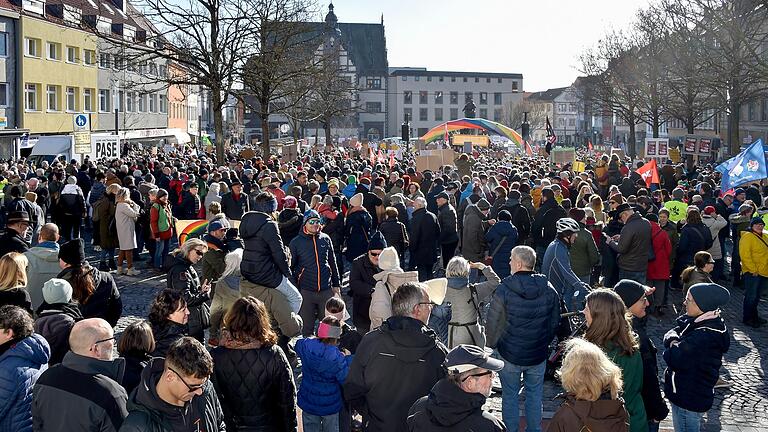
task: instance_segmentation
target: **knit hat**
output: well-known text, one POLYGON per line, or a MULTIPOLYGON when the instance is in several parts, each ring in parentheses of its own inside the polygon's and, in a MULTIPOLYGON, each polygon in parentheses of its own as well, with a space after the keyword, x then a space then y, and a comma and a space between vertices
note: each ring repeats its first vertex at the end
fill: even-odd
POLYGON ((706 206, 704 209, 704 213, 707 215, 711 215, 715 213, 716 211, 715 207, 713 206, 706 206))
POLYGON ((627 279, 622 279, 614 286, 614 290, 621 298, 626 307, 629 308, 644 296, 648 295, 648 289, 641 284, 633 280, 627 279))
POLYGON ((328 181, 328 187, 334 186, 338 188, 339 187, 339 183, 338 179, 334 178, 333 178, 328 181))
POLYGON ((283 200, 283 204, 284 208, 293 209, 297 208, 297 201, 295 197, 288 195, 283 200))
POLYGON ((745 190, 742 188, 739 188, 734 190, 734 196, 739 196, 737 195, 741 194, 745 193, 745 190))
POLYGON ((379 268, 383 271, 390 271, 401 268, 400 267, 399 257, 396 249, 390 246, 383 249, 379 257, 379 268))
POLYGON ((753 217, 750 222, 750 228, 755 225, 758 224, 765 225, 765 223, 763 219, 759 217, 753 217))
POLYGON ((72 266, 78 266, 84 264, 86 260, 84 248, 84 244, 82 239, 74 239, 61 245, 58 254, 59 259, 72 266))
POLYGON ((490 210, 491 206, 489 202, 486 199, 482 198, 476 204, 479 209, 479 210, 483 211, 490 210))
POLYGON ((320 216, 318 212, 312 209, 310 209, 304 213, 302 225, 306 225, 309 220, 314 219, 320 219, 320 216))
POLYGON ((449 200, 449 195, 444 191, 443 191, 439 193, 435 196, 435 199, 437 199, 441 198, 447 200, 449 200))
POLYGON ((348 174, 346 183, 349 185, 350 184, 357 184, 357 180, 356 176, 352 175, 349 175, 348 174))
POLYGON ((267 214, 272 213, 276 211, 278 206, 277 199, 273 196, 270 201, 266 201, 260 202, 258 201, 253 204, 252 209, 253 210, 258 212, 267 213, 267 214))
POLYGON ((368 250, 382 250, 387 247, 387 243, 384 237, 380 231, 375 231, 371 236, 368 247, 368 250))
POLYGON ((68 303, 72 300, 73 288, 67 280, 56 278, 52 278, 43 284, 42 293, 44 301, 49 304, 68 303))
POLYGON ((723 306, 729 301, 730 295, 729 291, 722 286, 714 283, 699 283, 691 286, 689 291, 694 301, 703 312, 713 311, 723 306))
POLYGON ((586 216, 586 214, 584 210, 580 208, 571 208, 569 211, 569 217, 577 221, 578 222, 583 222, 586 216))
POLYGON ((212 220, 208 225, 208 234, 218 230, 223 229, 227 229, 231 227, 228 221, 225 217, 220 217, 212 220))
POLYGON ((498 214, 498 219, 502 221, 511 221, 511 215, 509 211, 507 210, 500 210, 498 214))
POLYGON ((354 207, 358 207, 362 206, 363 202, 363 198, 364 198, 362 193, 356 193, 349 201, 351 206, 354 207))

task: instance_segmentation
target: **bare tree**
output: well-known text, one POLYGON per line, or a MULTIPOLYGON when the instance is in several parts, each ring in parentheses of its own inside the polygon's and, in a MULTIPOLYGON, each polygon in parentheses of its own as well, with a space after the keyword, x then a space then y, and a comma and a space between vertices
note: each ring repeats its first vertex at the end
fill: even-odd
POLYGON ((528 100, 524 99, 518 102, 511 101, 506 104, 503 109, 502 123, 515 129, 520 129, 525 117, 525 113, 528 113, 527 118, 530 125, 530 130, 532 131, 544 129, 546 124, 546 109, 544 104, 535 104, 528 100))

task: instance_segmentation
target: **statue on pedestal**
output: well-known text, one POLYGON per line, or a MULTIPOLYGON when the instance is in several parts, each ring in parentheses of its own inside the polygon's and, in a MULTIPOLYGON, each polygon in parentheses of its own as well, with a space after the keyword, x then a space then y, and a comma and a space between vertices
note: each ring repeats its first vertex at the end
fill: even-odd
POLYGON ((476 116, 476 106, 472 100, 471 98, 465 105, 463 109, 464 114, 465 118, 475 118, 476 116))

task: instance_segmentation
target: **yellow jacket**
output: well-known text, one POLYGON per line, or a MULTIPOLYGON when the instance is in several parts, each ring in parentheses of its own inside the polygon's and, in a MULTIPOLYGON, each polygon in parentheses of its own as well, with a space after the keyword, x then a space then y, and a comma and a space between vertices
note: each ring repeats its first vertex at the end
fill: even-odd
POLYGON ((748 273, 757 274, 761 276, 768 277, 768 236, 762 233, 762 241, 757 235, 750 231, 742 231, 739 243, 739 252, 741 260, 742 270, 744 274, 748 273))

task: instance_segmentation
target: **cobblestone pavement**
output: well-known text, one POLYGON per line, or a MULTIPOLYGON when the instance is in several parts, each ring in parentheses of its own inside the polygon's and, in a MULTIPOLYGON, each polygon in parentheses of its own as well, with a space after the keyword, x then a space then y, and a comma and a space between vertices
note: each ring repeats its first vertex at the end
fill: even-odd
MULTIPOLYGON (((741 310, 743 291, 737 288, 731 290, 731 300, 722 313, 733 337, 729 352, 725 355, 722 376, 733 384, 731 388, 715 390, 715 405, 705 416, 702 431, 749 432, 768 431, 768 380, 765 375, 768 365, 768 328, 753 329, 741 324, 741 310)), ((166 274, 147 268, 148 261, 135 264, 142 273, 137 277, 115 276, 123 299, 124 311, 117 329, 118 334, 129 323, 147 316, 149 306, 155 294, 164 288, 166 283, 166 274)), ((674 314, 668 313, 662 319, 651 317, 648 327, 648 333, 658 348, 662 346, 661 340, 665 332, 671 328, 674 322, 674 314)), ((544 388, 544 419, 551 418, 559 405, 553 398, 563 390, 556 383, 546 382, 544 388)), ((487 407, 496 415, 501 417, 501 397, 497 394, 488 399, 487 407)), ((682 293, 672 290, 670 299, 678 308, 682 308, 682 293)), ((768 304, 764 298, 760 305, 760 315, 768 318, 768 304)), ((671 414, 661 425, 661 430, 672 431, 671 414)), ((663 375, 664 364, 659 353, 659 368, 663 375)), ((94 252, 89 251, 91 263, 97 263, 94 252)), ((521 409, 524 397, 521 396, 521 409)))

